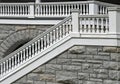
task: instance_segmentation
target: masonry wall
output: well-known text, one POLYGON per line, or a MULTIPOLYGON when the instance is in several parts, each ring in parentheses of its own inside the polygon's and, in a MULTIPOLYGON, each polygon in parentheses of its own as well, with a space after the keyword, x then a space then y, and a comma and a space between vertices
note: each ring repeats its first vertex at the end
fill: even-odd
POLYGON ((21 46, 35 37, 46 30, 47 29, 51 27, 53 25, 0 25, 0 59, 4 57, 12 52, 21 46))
POLYGON ((94 46, 74 46, 74 47, 62 53, 53 59, 39 67, 15 82, 11 84, 120 84, 120 47, 112 47, 94 46))

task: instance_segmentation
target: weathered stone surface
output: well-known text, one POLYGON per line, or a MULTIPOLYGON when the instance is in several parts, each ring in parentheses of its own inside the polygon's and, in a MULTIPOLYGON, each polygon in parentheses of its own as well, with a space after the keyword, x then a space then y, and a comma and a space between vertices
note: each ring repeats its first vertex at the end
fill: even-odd
POLYGON ((114 61, 119 61, 120 63, 120 53, 111 53, 111 60, 114 61))
POLYGON ((118 62, 110 62, 107 61, 103 62, 104 69, 105 68, 113 70, 118 70, 118 62))
POLYGON ((85 52, 85 47, 83 46, 76 46, 72 47, 70 50, 69 48, 69 53, 74 54, 81 54, 85 52))
MULTIPOLYGON (((22 81, 22 84, 24 83, 26 84, 30 82, 30 80, 32 84, 120 84, 120 60, 119 62, 120 53, 116 52, 104 51, 105 49, 104 47, 88 46, 81 46, 84 48, 77 48, 80 49, 84 49, 86 50, 82 53, 70 53, 70 51, 68 50, 62 53, 38 68, 39 69, 36 69, 27 75, 24 81, 22 81), (31 74, 32 72, 32 75, 28 75, 31 74), (26 82, 26 83, 24 82, 25 80, 26 82)), ((21 84, 20 82, 16 81, 16 83, 21 84)), ((74 51, 74 48, 73 49, 74 51)))
POLYGON ((89 78, 89 73, 78 73, 78 79, 81 80, 88 80, 89 78))
POLYGON ((109 71, 109 76, 111 80, 119 80, 120 78, 120 71, 109 71))
POLYGON ((103 47, 103 51, 106 52, 114 52, 112 53, 117 52, 117 48, 115 47, 103 47))

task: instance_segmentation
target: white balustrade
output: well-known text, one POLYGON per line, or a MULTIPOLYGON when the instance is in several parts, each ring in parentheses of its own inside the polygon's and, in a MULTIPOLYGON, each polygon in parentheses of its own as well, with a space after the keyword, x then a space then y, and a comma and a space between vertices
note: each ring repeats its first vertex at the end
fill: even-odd
POLYGON ((62 2, 46 3, 0 3, 0 16, 5 17, 9 16, 10 17, 26 17, 30 18, 39 17, 65 17, 71 15, 71 9, 79 9, 80 11, 80 15, 88 15, 103 14, 108 14, 108 8, 106 7, 116 6, 117 6, 117 5, 105 3, 97 1, 82 1, 84 2, 79 1, 77 2, 62 2))
POLYGON ((49 30, 38 36, 27 44, 19 49, 12 53, 8 56, 7 56, 3 59, 0 61, 0 79, 3 75, 4 77, 4 74, 7 74, 14 69, 15 69, 21 65, 22 64, 26 62, 26 60, 30 60, 31 58, 35 56, 36 53, 41 52, 47 48, 48 47, 52 45, 60 39, 60 36, 64 37, 64 36, 68 35, 71 31, 71 30, 70 26, 66 26, 69 25, 71 25, 71 16, 68 17, 63 20, 63 21, 49 29, 49 30), (61 26, 63 27, 60 27, 61 26))
POLYGON ((79 18, 79 23, 80 27, 79 25, 80 28, 79 29, 81 33, 108 33, 109 31, 109 25, 108 22, 109 24, 109 19, 107 15, 97 15, 91 16, 93 15, 88 15, 84 16, 80 15, 79 18))

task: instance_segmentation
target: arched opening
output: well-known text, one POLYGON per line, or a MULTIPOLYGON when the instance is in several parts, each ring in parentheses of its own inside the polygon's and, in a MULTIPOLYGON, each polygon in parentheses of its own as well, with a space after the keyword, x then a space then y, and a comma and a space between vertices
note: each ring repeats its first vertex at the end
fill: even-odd
POLYGON ((25 40, 16 41, 18 42, 14 43, 14 45, 13 45, 4 53, 3 57, 7 56, 8 55, 14 51, 21 47, 25 44, 31 40, 32 39, 23 39, 25 40))

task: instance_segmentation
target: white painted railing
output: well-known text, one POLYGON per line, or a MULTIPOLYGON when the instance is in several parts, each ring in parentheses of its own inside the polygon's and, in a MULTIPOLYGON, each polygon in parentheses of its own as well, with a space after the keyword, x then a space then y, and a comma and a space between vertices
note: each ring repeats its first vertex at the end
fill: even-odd
MULTIPOLYGON (((26 5, 25 3, 20 3, 18 4, 18 3, 0 3, 0 16, 15 16, 16 17, 17 16, 17 17, 28 17, 30 13, 30 6, 31 4, 27 3, 26 5)), ((32 4, 32 5, 34 5, 32 4)))
POLYGON ((0 79, 2 79, 5 75, 9 73, 13 70, 14 70, 22 64, 29 60, 36 54, 39 52, 43 51, 44 50, 48 47, 52 45, 60 39, 67 35, 72 31, 71 16, 68 17, 63 20, 63 21, 49 29, 49 30, 45 32, 41 35, 38 36, 28 43, 22 47, 11 54, 0 61, 0 79))
POLYGON ((80 11, 80 15, 88 15, 103 14, 107 14, 108 12, 108 8, 106 7, 117 6, 117 5, 110 4, 97 1, 82 1, 84 2, 79 1, 77 2, 60 2, 44 3, 0 3, 0 17, 26 17, 30 18, 39 17, 65 17, 70 15, 71 13, 71 9, 79 9, 80 11))
MULTIPOLYGON (((35 55, 35 54, 40 54, 51 46, 52 46, 59 41, 65 39, 64 37, 69 36, 77 36, 74 38, 80 39, 81 42, 81 40, 80 35, 82 38, 83 39, 82 35, 86 34, 87 40, 86 41, 90 42, 88 41, 90 40, 93 45, 95 45, 93 44, 99 45, 98 40, 99 38, 102 39, 102 43, 104 38, 105 41, 103 45, 105 45, 109 46, 105 43, 110 42, 111 47, 112 46, 116 45, 120 45, 118 40, 116 39, 120 38, 120 23, 119 25, 120 17, 120 12, 119 14, 120 8, 111 8, 113 9, 109 9, 109 15, 79 15, 79 10, 72 10, 72 16, 70 16, 66 18, 58 24, 54 26, 48 30, 38 36, 31 41, 26 44, 22 47, 17 50, 4 58, 0 61, 0 81, 4 80, 5 78, 13 74, 14 73, 12 72, 17 73, 17 71, 15 72, 16 68, 17 69, 24 64, 32 59, 35 55), (95 40, 91 41, 90 39, 88 40, 88 37, 92 38, 92 37, 88 36, 91 35, 97 38, 93 38, 95 40), (112 26, 109 26, 110 25, 112 26)), ((83 40, 83 45, 86 45, 83 40)), ((48 53, 47 51, 46 53, 48 53)))
POLYGON ((79 18, 80 22, 79 20, 79 29, 80 33, 98 33, 96 34, 101 33, 108 33, 109 31, 109 20, 108 15, 93 15, 95 16, 91 15, 83 15, 81 16, 80 14, 79 18))

